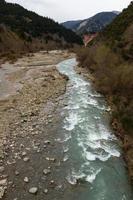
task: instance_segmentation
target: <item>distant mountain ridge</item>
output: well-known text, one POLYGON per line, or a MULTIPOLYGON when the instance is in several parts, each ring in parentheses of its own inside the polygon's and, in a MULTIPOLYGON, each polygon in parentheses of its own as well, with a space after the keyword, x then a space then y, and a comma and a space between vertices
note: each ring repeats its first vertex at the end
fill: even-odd
POLYGON ((63 26, 76 32, 77 34, 82 35, 86 33, 95 32, 99 32, 104 29, 107 25, 111 23, 119 13, 118 11, 112 11, 110 12, 102 12, 95 15, 94 16, 84 20, 70 21, 62 23, 63 26))

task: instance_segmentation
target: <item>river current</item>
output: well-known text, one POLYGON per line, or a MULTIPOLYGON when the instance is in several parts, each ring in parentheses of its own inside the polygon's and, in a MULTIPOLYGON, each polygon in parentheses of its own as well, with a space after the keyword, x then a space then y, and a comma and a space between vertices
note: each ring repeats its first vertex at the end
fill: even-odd
POLYGON ((102 95, 96 92, 92 86, 91 81, 86 81, 81 75, 77 74, 74 68, 77 64, 75 58, 66 60, 58 64, 57 67, 61 74, 65 74, 69 79, 66 96, 66 104, 61 114, 64 120, 61 122, 60 135, 59 142, 63 142, 64 160, 64 165, 62 175, 64 175, 66 180, 72 187, 64 195, 64 199, 69 200, 133 200, 133 198, 129 182, 128 181, 127 171, 125 169, 125 164, 122 158, 121 154, 121 150, 118 144, 118 142, 109 124, 109 109, 102 95))

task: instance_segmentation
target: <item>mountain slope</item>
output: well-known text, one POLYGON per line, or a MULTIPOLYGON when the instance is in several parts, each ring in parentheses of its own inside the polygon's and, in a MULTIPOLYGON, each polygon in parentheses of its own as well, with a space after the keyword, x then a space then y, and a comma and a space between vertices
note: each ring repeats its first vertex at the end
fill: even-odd
MULTIPOLYGON (((4 25, 6 31, 10 29, 10 31, 15 33, 20 39, 26 41, 24 42, 32 43, 38 40, 40 44, 41 43, 42 43, 42 47, 50 41, 54 42, 56 45, 61 47, 65 45, 70 45, 75 43, 80 44, 82 44, 82 41, 80 37, 70 30, 67 29, 50 19, 45 17, 40 16, 33 12, 29 11, 25 9, 21 6, 17 4, 8 3, 4 0, 0 0, 0 24, 4 25)), ((2 39, 0 44, 1 46, 2 44, 2 39)))
POLYGON ((131 2, 131 3, 127 9, 124 9, 122 13, 108 26, 106 28, 103 33, 104 40, 105 39, 106 39, 113 49, 122 55, 124 59, 133 61, 133 2, 131 2))
POLYGON ((68 29, 75 30, 76 30, 79 25, 82 21, 83 20, 77 20, 73 21, 69 21, 62 23, 63 26, 68 29))
POLYGON ((84 20, 78 21, 74 21, 74 22, 72 21, 63 23, 63 27, 64 25, 65 27, 73 30, 80 35, 81 35, 87 32, 88 33, 96 32, 100 32, 102 30, 109 24, 113 21, 116 16, 117 16, 118 12, 114 11, 112 12, 103 12, 99 13, 92 17, 84 20))

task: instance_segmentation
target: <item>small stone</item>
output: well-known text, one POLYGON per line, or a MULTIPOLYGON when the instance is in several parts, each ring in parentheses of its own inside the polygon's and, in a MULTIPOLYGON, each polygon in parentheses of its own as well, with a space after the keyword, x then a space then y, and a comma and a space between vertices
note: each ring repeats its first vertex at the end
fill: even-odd
POLYGON ((26 156, 28 154, 25 152, 26 151, 22 152, 22 156, 26 156))
POLYGON ((43 172, 46 176, 47 175, 51 173, 52 172, 48 169, 44 169, 43 172))
POLYGON ((38 148, 37 153, 40 153, 42 151, 39 149, 38 148))
POLYGON ((55 182, 56 181, 52 180, 51 179, 50 184, 54 184, 55 182))
POLYGON ((29 193, 34 194, 36 194, 38 192, 38 188, 37 187, 33 187, 29 189, 29 193))
POLYGON ((25 177, 24 180, 24 182, 28 183, 29 181, 28 177, 25 177))
POLYGON ((52 143, 48 140, 47 140, 43 143, 45 144, 49 144, 52 143))
POLYGON ((23 159, 25 163, 26 162, 27 162, 31 159, 28 157, 26 157, 23 159))
POLYGON ((44 193, 47 194, 48 193, 48 189, 44 189, 44 193))
POLYGON ((22 144, 19 145, 21 146, 19 147, 24 148, 24 145, 22 144))
POLYGON ((57 160, 54 158, 50 158, 50 162, 51 161, 55 162, 57 160))
POLYGON ((2 166, 0 166, 0 173, 4 172, 5 168, 2 166))
POLYGON ((6 186, 7 184, 7 179, 2 179, 4 180, 0 180, 0 186, 6 186))
POLYGON ((15 175, 18 176, 19 174, 19 172, 17 171, 15 171, 15 175))

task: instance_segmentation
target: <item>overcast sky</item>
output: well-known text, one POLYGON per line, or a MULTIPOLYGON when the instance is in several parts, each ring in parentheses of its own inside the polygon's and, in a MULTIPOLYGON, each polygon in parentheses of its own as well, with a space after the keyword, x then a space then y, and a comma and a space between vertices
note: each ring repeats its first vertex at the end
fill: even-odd
POLYGON ((132 0, 5 0, 8 2, 14 2, 19 4, 30 10, 34 11, 39 14, 45 16, 47 16, 55 20, 55 21, 62 22, 70 20, 80 19, 84 19, 89 17, 99 12, 104 11, 111 11, 115 10, 120 11, 124 8, 128 6, 131 1, 132 0))

